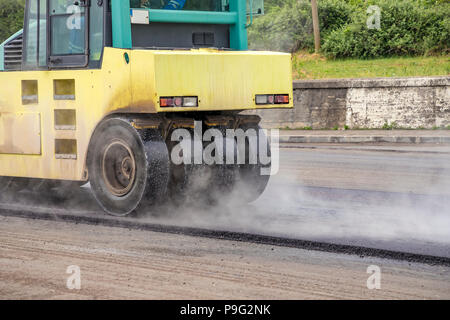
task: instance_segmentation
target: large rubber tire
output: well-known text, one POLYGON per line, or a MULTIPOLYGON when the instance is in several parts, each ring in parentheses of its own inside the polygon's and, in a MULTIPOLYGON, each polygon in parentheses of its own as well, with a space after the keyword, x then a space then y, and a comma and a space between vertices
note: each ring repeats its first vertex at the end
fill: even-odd
POLYGON ((226 127, 218 127, 224 137, 223 144, 223 164, 218 164, 210 167, 211 173, 209 183, 203 193, 204 197, 207 199, 206 203, 210 205, 224 205, 228 204, 239 205, 244 205, 252 202, 258 199, 266 189, 270 176, 262 174, 262 169, 270 170, 271 164, 265 165, 260 162, 260 155, 261 153, 259 139, 265 139, 267 142, 266 156, 271 156, 271 152, 269 140, 262 130, 260 135, 260 127, 256 124, 252 124, 239 127, 245 131, 253 129, 256 135, 258 161, 255 165, 250 163, 250 142, 248 138, 245 139, 245 164, 238 164, 238 158, 239 148, 236 139, 227 137, 226 132, 226 127), (234 153, 234 164, 226 164, 226 158, 227 151, 234 153), (231 146, 231 150, 226 149, 231 146))
POLYGON ((89 179, 94 196, 101 207, 109 214, 116 216, 125 216, 133 212, 143 201, 147 205, 158 201, 165 195, 169 178, 169 156, 167 147, 158 131, 149 130, 139 133, 126 119, 114 118, 104 121, 96 130, 89 149, 88 162, 89 179))
POLYGON ((219 128, 223 136, 223 164, 218 164, 212 167, 213 171, 211 179, 211 185, 208 192, 209 198, 209 203, 212 205, 220 204, 224 200, 228 203, 228 196, 232 194, 235 189, 236 184, 239 179, 239 167, 237 164, 237 145, 235 140, 226 136, 226 128, 219 128), (226 163, 228 151, 234 154, 234 163, 230 164, 226 163), (228 146, 232 146, 231 150, 227 150, 228 146))
POLYGON ((269 170, 270 172, 271 164, 266 165, 261 163, 259 156, 263 150, 260 150, 259 139, 267 139, 267 146, 266 155, 270 157, 271 155, 271 150, 268 138, 260 129, 261 129, 259 125, 248 125, 240 127, 245 131, 251 129, 256 130, 258 141, 258 160, 257 164, 249 164, 249 149, 248 140, 246 140, 246 164, 240 165, 239 168, 239 179, 235 186, 239 195, 236 200, 239 204, 245 204, 250 203, 258 199, 262 195, 266 188, 270 179, 270 175, 262 175, 262 169, 269 170), (259 132, 263 133, 259 136, 259 132))
MULTIPOLYGON (((170 177, 168 189, 168 197, 170 202, 175 205, 180 206, 188 203, 201 204, 205 204, 209 202, 208 192, 210 191, 211 182, 213 173, 213 169, 211 167, 201 164, 194 164, 194 151, 193 146, 191 152, 192 158, 190 164, 180 164, 178 165, 171 161, 170 177)), ((168 136, 166 143, 169 148, 169 152, 172 153, 172 148, 180 142, 171 141, 171 132, 168 136)), ((185 129, 189 131, 192 137, 194 133, 193 130, 185 129)))
MULTIPOLYGON (((270 170, 270 165, 264 165, 259 162, 255 164, 249 164, 249 140, 246 138, 246 147, 245 164, 237 164, 238 147, 235 139, 228 144, 229 139, 226 135, 226 127, 217 127, 224 137, 223 146, 223 164, 210 165, 172 165, 171 172, 171 178, 169 186, 169 193, 171 200, 174 204, 179 205, 189 202, 211 205, 231 203, 241 205, 256 201, 265 190, 269 180, 270 176, 261 174, 262 169, 270 170), (232 145, 234 150, 235 160, 234 164, 226 164, 227 145, 232 145)), ((258 135, 260 127, 254 124, 240 127, 245 131, 249 129, 254 129, 258 139, 258 135)), ((268 144, 267 156, 271 155, 270 145, 268 144)), ((170 150, 173 146, 173 143, 167 140, 170 150)), ((259 142, 257 139, 258 145, 258 156, 261 151, 259 148, 259 142)), ((210 142, 207 142, 203 144, 204 149, 210 142)), ((260 137, 267 140, 267 137, 264 135, 260 137)))

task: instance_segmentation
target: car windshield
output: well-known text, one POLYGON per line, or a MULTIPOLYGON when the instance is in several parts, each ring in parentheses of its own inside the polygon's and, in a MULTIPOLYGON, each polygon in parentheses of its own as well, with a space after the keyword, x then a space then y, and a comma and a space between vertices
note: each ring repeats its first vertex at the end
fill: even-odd
POLYGON ((228 6, 229 0, 130 0, 130 8, 145 8, 156 9, 179 10, 186 10, 209 11, 229 11, 228 6))

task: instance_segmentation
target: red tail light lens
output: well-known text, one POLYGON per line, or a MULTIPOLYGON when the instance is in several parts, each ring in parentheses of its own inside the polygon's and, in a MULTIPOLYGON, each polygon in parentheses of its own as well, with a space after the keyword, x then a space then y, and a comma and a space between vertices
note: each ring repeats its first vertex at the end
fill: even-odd
POLYGON ((174 104, 174 99, 172 98, 160 98, 160 106, 163 107, 172 107, 174 104))
POLYGON ((190 97, 161 97, 160 100, 160 107, 198 107, 198 97, 194 96, 190 97))
POLYGON ((275 103, 278 104, 288 104, 289 102, 289 95, 276 95, 275 98, 275 103))

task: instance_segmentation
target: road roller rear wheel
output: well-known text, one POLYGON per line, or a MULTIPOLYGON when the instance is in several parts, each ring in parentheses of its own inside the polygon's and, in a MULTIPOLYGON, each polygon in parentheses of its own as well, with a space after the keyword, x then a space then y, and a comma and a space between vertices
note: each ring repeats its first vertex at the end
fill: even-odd
MULTIPOLYGON (((172 164, 169 188, 169 194, 172 202, 178 205, 183 204, 186 202, 200 203, 209 205, 224 204, 231 202, 240 205, 249 203, 255 201, 264 192, 269 180, 269 175, 264 175, 262 171, 270 171, 270 164, 264 166, 260 160, 260 153, 265 150, 259 150, 259 139, 263 139, 268 140, 264 133, 260 136, 260 127, 256 124, 249 124, 239 127, 249 134, 254 133, 255 137, 251 139, 245 138, 245 164, 238 164, 238 153, 242 151, 238 144, 238 139, 226 135, 228 127, 215 127, 223 138, 222 144, 223 148, 223 158, 221 164, 217 163, 210 165, 204 164, 200 165, 192 164, 194 159, 191 159, 191 164, 182 164, 178 165, 172 164), (257 161, 254 165, 250 163, 250 140, 256 142, 257 161), (234 163, 227 163, 227 153, 231 152, 234 156, 234 163), (253 131, 248 132, 246 131, 253 128, 253 131)), ((215 141, 203 142, 203 149, 217 150, 213 145, 215 141)), ((171 151, 176 143, 172 142, 168 139, 167 143, 171 151)), ((267 149, 264 153, 270 157, 270 146, 267 140, 267 149)), ((194 150, 191 150, 191 156, 194 156, 194 150)), ((211 156, 216 157, 215 152, 211 156)))
POLYGON ((250 148, 248 139, 246 139, 246 153, 245 157, 246 159, 245 164, 240 165, 238 170, 239 172, 239 178, 235 186, 236 190, 240 195, 235 199, 241 204, 245 204, 250 203, 258 199, 264 192, 268 184, 270 177, 269 173, 271 168, 271 164, 262 164, 260 156, 263 151, 269 158, 271 155, 271 148, 267 137, 259 125, 252 124, 250 125, 245 125, 240 127, 245 131, 253 129, 257 136, 258 147, 257 148, 258 160, 256 164, 250 164, 249 158, 250 158, 249 152, 250 148), (261 150, 259 139, 267 139, 267 150, 261 150))
POLYGON ((271 157, 270 145, 267 137, 257 124, 249 124, 239 127, 249 135, 256 135, 252 138, 247 137, 245 140, 245 164, 239 164, 239 152, 243 152, 237 143, 240 143, 237 138, 231 138, 226 136, 226 128, 222 127, 218 128, 224 137, 223 146, 223 156, 224 154, 223 164, 212 166, 213 172, 210 185, 207 191, 210 200, 209 204, 228 203, 232 203, 235 205, 242 205, 250 203, 258 199, 266 189, 270 176, 264 173, 270 172, 271 164, 264 165, 261 161, 261 153, 264 152, 266 156, 271 157), (250 139, 256 143, 255 150, 257 154, 257 161, 253 164, 250 160, 250 139), (227 155, 230 151, 234 156, 234 164, 230 164, 226 163, 227 155), (261 150, 259 138, 267 140, 267 150, 261 150), (233 149, 228 150, 229 146, 233 149))
POLYGON ((125 119, 114 118, 105 121, 98 127, 94 135, 89 151, 88 161, 89 179, 96 200, 107 213, 117 216, 126 216, 135 210, 140 203, 155 203, 165 195, 169 177, 169 157, 167 148, 159 132, 151 130, 144 132, 139 132, 125 119))
MULTIPOLYGON (((191 154, 192 158, 189 163, 176 164, 171 161, 170 178, 168 188, 168 197, 171 203, 179 206, 188 203, 203 204, 207 204, 209 201, 208 193, 210 189, 212 182, 213 169, 209 166, 194 163, 194 150, 192 145, 191 154)), ((170 153, 174 152, 173 148, 180 142, 175 141, 171 141, 172 132, 170 132, 166 141, 170 153)), ((185 129, 189 131, 193 138, 194 133, 193 130, 185 129)), ((182 150, 178 156, 183 156, 182 150)))
POLYGON ((224 200, 228 201, 228 195, 232 194, 235 189, 236 184, 239 178, 239 166, 237 163, 237 155, 238 151, 236 142, 234 138, 230 138, 226 136, 226 128, 219 128, 223 136, 223 155, 222 164, 217 164, 211 167, 212 168, 211 185, 208 191, 209 200, 209 204, 217 205, 224 200), (233 163, 227 163, 227 154, 233 155, 233 157, 229 156, 230 159, 233 158, 233 163))

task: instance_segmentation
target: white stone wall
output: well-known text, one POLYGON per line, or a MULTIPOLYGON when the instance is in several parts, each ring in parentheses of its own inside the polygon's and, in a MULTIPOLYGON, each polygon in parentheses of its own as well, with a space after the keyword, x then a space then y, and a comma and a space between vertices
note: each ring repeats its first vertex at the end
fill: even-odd
POLYGON ((386 124, 390 125, 394 124, 402 128, 429 128, 450 126, 450 77, 424 77, 419 78, 350 79, 323 80, 313 81, 294 81, 294 102, 295 106, 293 110, 268 110, 252 112, 261 115, 263 126, 269 128, 282 128, 289 127, 293 129, 308 127, 315 129, 323 129, 342 128, 346 125, 350 128, 381 128, 386 124))
POLYGON ((440 92, 446 100, 442 99, 441 103, 443 108, 449 108, 449 87, 391 87, 389 88, 349 88, 347 94, 347 103, 346 124, 352 128, 379 128, 386 124, 390 125, 394 123, 399 127, 412 128, 431 128, 435 126, 446 125, 450 125, 449 114, 445 115, 445 112, 439 112, 440 116, 438 119, 436 102, 437 92, 440 92))

